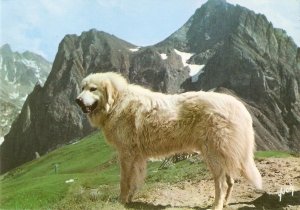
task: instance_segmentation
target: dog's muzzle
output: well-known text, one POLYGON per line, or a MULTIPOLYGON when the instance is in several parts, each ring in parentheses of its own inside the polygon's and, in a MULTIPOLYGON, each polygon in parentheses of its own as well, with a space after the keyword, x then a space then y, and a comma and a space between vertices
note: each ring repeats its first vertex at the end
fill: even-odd
POLYGON ((83 98, 77 98, 75 101, 81 108, 84 113, 90 113, 94 111, 96 109, 97 105, 97 101, 95 101, 92 105, 88 106, 85 105, 82 99, 83 98))

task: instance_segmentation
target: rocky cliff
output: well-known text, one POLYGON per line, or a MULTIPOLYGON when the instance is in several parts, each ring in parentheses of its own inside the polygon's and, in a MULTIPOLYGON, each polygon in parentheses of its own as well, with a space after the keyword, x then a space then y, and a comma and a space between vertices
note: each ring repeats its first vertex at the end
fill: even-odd
POLYGON ((33 89, 37 83, 43 85, 51 69, 52 64, 45 59, 41 56, 31 52, 27 51, 23 53, 20 53, 12 51, 9 45, 5 43, 0 49, 0 117, 0 145, 2 142, 3 136, 8 133, 12 122, 15 120, 20 111, 27 96, 33 89))
POLYGON ((256 13, 240 6, 234 6, 222 0, 211 0, 197 10, 184 26, 156 46, 161 49, 173 47, 180 50, 193 53, 188 62, 192 64, 205 65, 197 79, 193 81, 189 77, 182 85, 185 90, 208 90, 220 87, 226 88, 232 91, 247 103, 254 119, 256 131, 256 140, 259 149, 300 150, 300 102, 299 93, 300 71, 300 50, 284 30, 274 28, 264 15, 256 13))
POLYGON ((299 95, 300 69, 300 51, 291 38, 281 29, 275 29, 269 21, 263 15, 257 14, 245 8, 229 4, 222 0, 209 0, 178 30, 165 40, 153 46, 140 48, 106 33, 93 30, 83 33, 79 36, 73 35, 67 35, 61 42, 50 74, 44 86, 36 86, 26 101, 18 118, 14 123, 1 148, 1 172, 6 171, 33 158, 36 151, 42 154, 60 145, 85 135, 92 131, 87 122, 86 118, 75 104, 74 100, 79 92, 79 85, 82 78, 91 72, 116 71, 122 73, 132 82, 146 86, 153 90, 171 93, 195 90, 213 90, 226 92, 235 95, 245 102, 253 117, 257 144, 259 149, 300 150, 300 100, 299 95))

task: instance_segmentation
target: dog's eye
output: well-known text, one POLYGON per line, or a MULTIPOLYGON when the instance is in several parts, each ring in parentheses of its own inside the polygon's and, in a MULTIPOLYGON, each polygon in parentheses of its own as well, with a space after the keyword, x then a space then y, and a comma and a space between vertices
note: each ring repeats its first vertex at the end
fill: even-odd
POLYGON ((92 91, 96 91, 98 89, 94 87, 91 87, 90 89, 91 93, 92 91))
POLYGON ((81 89, 83 92, 84 88, 84 87, 82 87, 81 89))

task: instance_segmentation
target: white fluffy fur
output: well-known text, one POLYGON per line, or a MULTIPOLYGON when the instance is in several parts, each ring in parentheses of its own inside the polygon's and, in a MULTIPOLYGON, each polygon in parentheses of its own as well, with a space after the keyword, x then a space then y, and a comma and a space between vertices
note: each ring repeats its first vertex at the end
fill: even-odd
POLYGON ((253 159, 253 152, 255 147, 251 116, 243 104, 232 96, 213 92, 190 92, 174 95, 168 95, 151 91, 140 86, 130 84, 119 74, 109 72, 107 73, 99 73, 90 75, 83 80, 82 85, 85 91, 89 91, 89 87, 97 87, 97 91, 91 92, 99 99, 97 108, 88 115, 91 124, 102 130, 108 142, 116 148, 119 154, 121 169, 121 201, 125 203, 130 202, 135 192, 144 179, 147 159, 154 157, 160 157, 181 152, 199 151, 213 174, 215 185, 215 196, 214 209, 222 209, 224 202, 228 202, 234 182, 233 178, 240 173, 246 177, 256 188, 262 188, 262 181, 253 159))

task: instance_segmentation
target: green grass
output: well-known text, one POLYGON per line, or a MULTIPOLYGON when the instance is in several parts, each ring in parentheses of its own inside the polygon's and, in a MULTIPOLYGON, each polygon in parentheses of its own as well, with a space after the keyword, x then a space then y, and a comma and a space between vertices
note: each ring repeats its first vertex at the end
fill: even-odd
POLYGON ((171 164, 168 168, 160 169, 158 168, 161 164, 161 162, 154 162, 149 164, 148 169, 148 174, 146 180, 147 183, 155 183, 159 182, 168 183, 177 183, 184 180, 191 180, 200 179, 207 175, 207 170, 205 165, 201 162, 191 162, 191 161, 187 159, 188 160, 183 160, 175 164, 171 164))
MULTIPOLYGON (((1 195, 0 206, 4 209, 45 209, 49 208, 66 209, 74 209, 76 205, 82 208, 87 208, 93 200, 89 194, 89 189, 100 189, 101 193, 98 199, 101 202, 113 201, 109 205, 118 205, 117 199, 119 192, 119 169, 116 152, 104 141, 104 137, 98 133, 89 136, 74 144, 64 146, 38 159, 27 163, 1 176, 1 195), (75 179, 75 183, 64 183, 70 179, 75 179), (58 164, 58 169, 56 174, 54 168, 55 164, 58 164), (78 196, 79 190, 83 192, 78 196)), ((148 167, 148 177, 145 181, 150 184, 157 182, 164 182, 173 183, 190 178, 195 177, 195 174, 201 174, 205 169, 201 163, 193 163, 186 160, 170 166, 168 169, 157 170, 162 162, 149 162, 148 167)))
POLYGON ((289 152, 277 151, 257 151, 255 154, 255 158, 258 159, 273 157, 276 158, 285 158, 293 156, 293 154, 289 152))
MULTIPOLYGON (((0 203, 1 209, 93 209, 121 209, 124 207, 118 203, 119 185, 120 174, 116 152, 104 141, 104 137, 98 132, 86 137, 77 143, 64 146, 37 159, 27 163, 5 174, 0 176, 1 192, 0 203), (75 179, 74 183, 64 183, 70 179, 75 179), (55 164, 59 164, 57 173, 54 169, 55 164)), ((169 183, 176 183, 185 180, 199 180, 208 174, 204 164, 196 161, 185 160, 171 165, 167 168, 158 170, 162 162, 149 162, 148 167, 148 175, 146 179, 147 186, 158 182, 169 183)), ((260 151, 256 153, 255 157, 259 159, 271 157, 289 157, 293 155, 287 152, 271 151, 260 151)))
POLYGON ((93 187, 103 184, 116 184, 118 181, 119 167, 115 164, 109 164, 109 167, 104 167, 109 163, 116 163, 116 154, 111 147, 105 143, 102 135, 94 134, 85 138, 76 144, 68 145, 54 151, 38 159, 25 164, 1 176, 1 195, 0 206, 4 209, 33 209, 50 207, 64 198, 72 185, 76 184, 86 188, 93 187), (74 178, 76 182, 67 184, 65 181, 74 178), (58 163, 58 170, 55 174, 54 165, 58 163))

